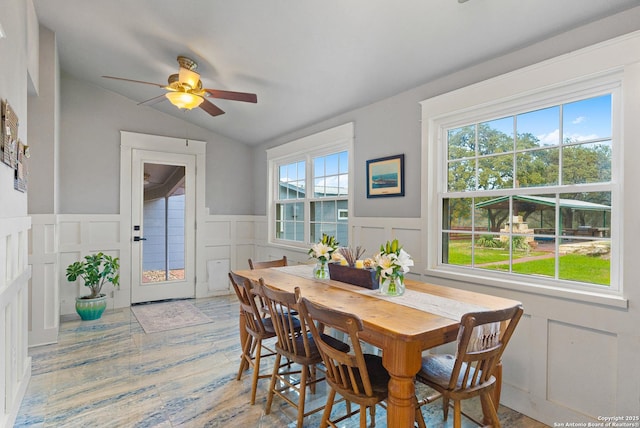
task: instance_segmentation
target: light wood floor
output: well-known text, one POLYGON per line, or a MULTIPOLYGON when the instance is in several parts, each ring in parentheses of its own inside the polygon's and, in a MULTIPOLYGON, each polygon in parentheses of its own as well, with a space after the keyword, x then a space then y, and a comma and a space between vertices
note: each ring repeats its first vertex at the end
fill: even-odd
MULTIPOLYGON (((270 415, 263 414, 269 379, 260 381, 256 405, 250 406, 250 375, 246 374, 240 382, 235 379, 239 363, 240 347, 238 337, 238 306, 234 296, 222 296, 217 298, 194 300, 195 305, 212 319, 212 323, 146 335, 129 309, 106 312, 100 320, 92 321, 71 320, 61 323, 59 343, 30 349, 32 364, 32 377, 16 421, 15 427, 257 427, 267 428, 294 427, 292 408, 276 398, 270 415)), ((501 405, 499 415, 504 427, 534 428, 546 426, 501 405)), ((451 427, 452 420, 443 423, 441 405, 439 401, 423 409, 427 426, 434 428, 451 427)), ((386 412, 378 406, 376 417, 378 427, 386 426, 386 412)), ((325 403, 326 389, 322 385, 310 400, 325 403)), ((305 426, 316 427, 321 415, 317 414, 305 419, 305 426)), ((477 417, 480 413, 478 402, 464 407, 477 417)), ((343 423, 344 427, 358 427, 358 417, 343 423)), ((476 426, 465 420, 465 427, 476 426)), ((265 373, 271 369, 265 363, 265 373)), ((335 406, 337 412, 343 407, 335 406)))

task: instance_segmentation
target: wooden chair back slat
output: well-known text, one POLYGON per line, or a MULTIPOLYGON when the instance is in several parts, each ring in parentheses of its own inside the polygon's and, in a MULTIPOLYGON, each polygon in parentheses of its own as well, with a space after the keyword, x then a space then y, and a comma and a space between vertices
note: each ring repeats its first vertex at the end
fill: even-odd
POLYGON ((303 358, 314 358, 308 334, 308 329, 304 319, 295 317, 298 312, 298 300, 300 296, 300 291, 297 286, 294 293, 278 290, 267 285, 260 278, 260 293, 264 298, 267 309, 271 316, 272 321, 277 337, 277 343, 276 347, 288 358, 296 357, 303 358))
MULTIPOLYGON (((456 355, 430 355, 423 357, 422 368, 416 376, 417 380, 426 384, 437 391, 438 393, 419 401, 419 407, 442 396, 443 402, 443 413, 445 421, 448 415, 449 401, 452 400, 454 405, 454 427, 460 427, 462 414, 460 401, 480 395, 486 426, 487 420, 493 427, 501 427, 496 410, 498 403, 494 403, 492 395, 496 387, 496 378, 494 374, 509 341, 523 313, 521 304, 513 307, 501 310, 468 313, 462 316, 458 335, 456 355)), ((416 417, 420 426, 425 427, 421 412, 417 412, 416 417)))
POLYGON ((463 390, 469 388, 477 388, 483 384, 492 381, 493 374, 523 312, 521 305, 501 310, 469 313, 463 315, 458 339, 456 359, 449 384, 449 390, 463 390), (480 335, 480 339, 474 342, 483 345, 478 349, 470 349, 473 335, 480 335), (500 334, 499 332, 506 324, 506 329, 500 334), (484 334, 483 328, 486 332, 486 338, 484 334))
POLYGON ((300 308, 309 328, 322 356, 327 371, 326 376, 327 380, 334 388, 338 388, 338 393, 342 394, 346 391, 350 391, 355 395, 373 396, 373 390, 366 363, 360 343, 359 333, 363 330, 362 321, 356 316, 318 305, 302 297, 300 308), (330 327, 345 334, 349 339, 352 351, 341 351, 331 346, 320 333, 319 328, 330 327))
POLYGON ((273 267, 282 267, 288 265, 287 258, 288 257, 284 256, 280 259, 265 261, 254 261, 252 258, 248 259, 249 266, 251 270, 258 269, 268 268, 273 267))
POLYGON ((252 291, 252 285, 250 281, 230 271, 229 275, 231 282, 240 304, 241 309, 246 321, 246 327, 247 331, 262 334, 266 332, 264 321, 264 317, 259 310, 256 301, 256 296, 252 291))

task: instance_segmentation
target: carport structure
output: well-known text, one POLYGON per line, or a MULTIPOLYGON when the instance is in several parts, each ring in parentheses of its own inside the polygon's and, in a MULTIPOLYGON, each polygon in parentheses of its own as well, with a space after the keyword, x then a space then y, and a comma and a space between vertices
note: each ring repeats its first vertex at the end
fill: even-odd
POLYGON ((580 200, 528 195, 513 195, 500 197, 476 203, 475 208, 487 209, 488 229, 495 232, 499 231, 508 220, 510 211, 514 216, 522 216, 522 222, 529 222, 529 227, 534 228, 535 234, 550 235, 556 235, 555 223, 556 211, 559 218, 558 224, 562 235, 570 235, 602 237, 607 237, 609 233, 610 212, 611 206, 580 200), (532 215, 536 218, 530 218, 537 224, 532 224, 528 220, 532 215), (578 226, 573 225, 577 220, 578 226))

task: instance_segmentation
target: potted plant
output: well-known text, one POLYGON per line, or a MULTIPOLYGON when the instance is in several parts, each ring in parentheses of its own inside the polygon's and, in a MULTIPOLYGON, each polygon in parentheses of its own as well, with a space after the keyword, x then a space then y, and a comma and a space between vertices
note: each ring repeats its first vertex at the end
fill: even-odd
POLYGON ((83 261, 77 261, 68 266, 66 270, 66 276, 68 281, 73 282, 80 278, 83 280, 85 286, 89 287, 92 292, 88 295, 76 298, 76 310, 81 319, 86 320, 92 320, 99 319, 106 308, 106 295, 101 293, 102 286, 108 282, 112 283, 115 287, 119 287, 119 258, 110 256, 100 252, 98 253, 85 256, 83 261))

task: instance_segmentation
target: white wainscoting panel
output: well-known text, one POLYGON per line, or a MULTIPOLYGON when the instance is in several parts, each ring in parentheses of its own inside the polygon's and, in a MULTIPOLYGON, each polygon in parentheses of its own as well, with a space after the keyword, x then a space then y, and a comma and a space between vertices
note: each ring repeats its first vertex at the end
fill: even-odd
POLYGON ((59 265, 56 216, 51 214, 32 215, 32 226, 30 236, 30 246, 29 263, 32 269, 32 277, 30 281, 30 311, 29 346, 36 346, 53 343, 57 341, 60 314, 59 277, 58 273, 59 265))
MULTIPOLYGON (((465 281, 427 275, 425 263, 429 237, 424 228, 424 219, 410 218, 361 218, 350 216, 351 244, 366 247, 368 256, 377 252, 381 243, 397 238, 414 259, 415 264, 409 276, 413 279, 515 299, 524 303, 525 313, 504 357, 503 404, 550 425, 554 422, 594 422, 594 416, 631 415, 637 413, 640 402, 640 369, 636 359, 640 352, 637 306, 631 298, 629 309, 599 305, 473 282, 472 276, 465 281)), ((228 269, 248 269, 247 259, 268 260, 287 256, 291 264, 310 262, 305 249, 269 245, 266 216, 204 215, 197 232, 197 269, 196 296, 200 298, 230 292, 229 283, 222 279, 228 269)), ((92 251, 104 251, 117 256, 125 243, 120 242, 121 230, 118 215, 59 215, 55 222, 45 218, 34 221, 33 243, 43 247, 39 252, 32 250, 32 261, 38 261, 39 270, 31 285, 52 293, 57 281, 60 291, 61 315, 75 313, 74 300, 84 287, 70 285, 64 277, 64 270, 69 263, 92 251), (57 267, 55 261, 56 226, 58 241, 57 267), (42 279, 52 276, 54 281, 47 283, 42 279)), ((23 278, 26 284, 28 275, 20 265, 22 259, 15 245, 23 238, 14 230, 28 230, 27 226, 0 229, 0 285, 4 312, 14 319, 18 313, 13 307, 27 296, 15 294, 11 304, 5 303, 7 288, 15 289, 23 278)), ((121 289, 110 302, 110 308, 129 306, 130 289, 125 267, 121 289)), ((0 374, 0 382, 7 384, 4 369, 0 374)), ((7 349, 0 349, 0 355, 12 355, 7 349)), ((15 335, 12 329, 5 329, 0 333, 15 335)), ((45 319, 50 320, 54 313, 45 311, 45 319)))
POLYGON ((617 355, 617 339, 615 335, 605 332, 556 321, 549 321, 548 336, 548 353, 549 357, 547 377, 548 391, 548 400, 589 416, 595 419, 599 416, 616 414, 615 404, 617 365, 604 363, 618 360, 617 355))
POLYGON ((531 350, 531 342, 536 339, 531 336, 532 324, 530 315, 524 313, 517 327, 517 334, 514 334, 502 358, 503 363, 503 367, 509 368, 503 371, 503 384, 508 384, 522 392, 528 393, 530 386, 530 379, 531 373, 528 371, 532 364, 531 358, 534 354, 531 350))
MULTIPOLYGON (((79 280, 72 284, 66 280, 65 272, 68 265, 81 259, 86 255, 97 252, 102 252, 118 258, 122 252, 122 246, 129 243, 121 243, 121 236, 120 215, 114 214, 101 215, 97 214, 66 214, 57 216, 59 235, 58 276, 60 295, 60 315, 75 315, 75 301, 76 297, 87 294, 87 289, 79 280)), ((110 284, 105 285, 102 290, 107 296, 107 310, 130 306, 130 282, 128 273, 124 269, 128 264, 121 260, 120 288, 116 289, 110 284)))
POLYGON ((208 292, 212 294, 220 293, 222 292, 227 293, 229 288, 229 281, 228 274, 230 267, 229 259, 217 259, 215 260, 208 260, 207 263, 208 292))
POLYGON ((0 427, 9 427, 13 425, 31 376, 31 359, 28 355, 29 305, 29 280, 31 276, 31 269, 28 263, 28 238, 32 220, 28 217, 0 218, 0 427))
POLYGON ((248 258, 253 257, 255 253, 255 235, 256 223, 261 217, 251 216, 207 215, 203 225, 198 226, 198 234, 197 268, 196 297, 205 297, 226 294, 230 294, 231 290, 227 274, 229 270, 248 269, 248 258), (226 265, 219 262, 226 259, 226 265))

